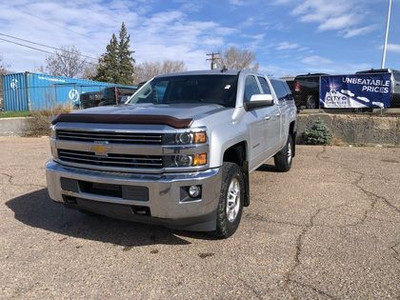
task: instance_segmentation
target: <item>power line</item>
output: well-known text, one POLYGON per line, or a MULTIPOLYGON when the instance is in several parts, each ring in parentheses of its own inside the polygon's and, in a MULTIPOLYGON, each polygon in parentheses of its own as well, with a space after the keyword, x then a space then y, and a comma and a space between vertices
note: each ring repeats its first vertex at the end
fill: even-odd
MULTIPOLYGON (((6 36, 6 37, 18 40, 36 45, 47 48, 53 49, 59 51, 63 51, 71 53, 73 52, 65 49, 63 49, 52 46, 47 45, 24 39, 11 35, 3 33, 0 33, 1 36, 6 36)), ((85 57, 91 59, 97 60, 97 58, 81 54, 80 55, 80 56, 85 57)))
POLYGON ((212 70, 216 68, 216 61, 220 59, 220 53, 216 53, 212 52, 205 55, 210 56, 212 57, 205 60, 210 61, 211 61, 211 70, 212 70))
MULTIPOLYGON (((54 54, 55 53, 42 49, 38 48, 23 44, 13 41, 8 40, 6 39, 0 38, 1 41, 4 41, 10 43, 27 48, 41 52, 50 54, 54 54)), ((86 64, 98 65, 96 63, 88 62, 85 61, 86 64)), ((59 54, 57 54, 61 56, 62 57, 66 57, 65 55, 59 54)), ((69 52, 68 50, 67 52, 69 52)))

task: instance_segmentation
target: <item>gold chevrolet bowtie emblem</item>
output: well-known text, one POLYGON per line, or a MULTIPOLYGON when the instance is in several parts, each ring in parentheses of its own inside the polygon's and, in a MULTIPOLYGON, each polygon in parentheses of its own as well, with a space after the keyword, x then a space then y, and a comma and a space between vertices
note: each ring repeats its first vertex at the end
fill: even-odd
POLYGON ((96 144, 92 146, 91 145, 90 151, 94 152, 96 154, 94 155, 103 156, 107 156, 109 151, 112 148, 106 144, 102 144, 98 143, 98 145, 95 141, 96 144))

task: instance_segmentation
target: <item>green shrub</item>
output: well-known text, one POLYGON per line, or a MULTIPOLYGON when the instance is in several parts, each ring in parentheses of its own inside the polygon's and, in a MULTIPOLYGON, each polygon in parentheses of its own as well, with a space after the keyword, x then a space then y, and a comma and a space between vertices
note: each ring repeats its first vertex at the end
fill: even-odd
POLYGON ((25 130, 25 136, 32 136, 30 137, 50 135, 50 126, 51 120, 61 113, 68 113, 73 109, 69 106, 58 106, 48 110, 32 111, 30 114, 30 118, 27 119, 25 130))
POLYGON ((304 133, 304 140, 305 144, 312 145, 325 145, 330 144, 332 137, 332 135, 329 129, 322 120, 318 119, 312 126, 306 129, 304 133))

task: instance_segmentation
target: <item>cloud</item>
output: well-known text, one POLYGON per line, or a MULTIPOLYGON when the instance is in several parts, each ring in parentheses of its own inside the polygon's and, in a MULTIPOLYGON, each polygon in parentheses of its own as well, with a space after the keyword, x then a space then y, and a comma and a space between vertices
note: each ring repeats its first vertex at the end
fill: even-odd
POLYGON ((229 0, 229 3, 232 5, 238 6, 242 6, 246 4, 246 1, 244 0, 229 0))
POLYGON ((356 28, 345 30, 344 34, 344 38, 350 38, 367 34, 375 30, 376 29, 376 25, 369 25, 371 26, 367 26, 356 28))
POLYGON ((317 55, 312 55, 314 56, 308 56, 302 59, 301 62, 302 62, 309 65, 320 65, 329 64, 333 63, 333 61, 327 58, 322 57, 317 55))
POLYGON ((275 49, 278 50, 292 50, 301 48, 301 46, 300 45, 296 43, 292 43, 287 41, 285 41, 278 44, 275 49))
MULTIPOLYGON (((27 0, 0 1, 0 10, 8 14, 0 14, 0 32, 5 33, 36 42, 57 47, 75 45, 83 54, 97 58, 103 53, 113 33, 118 33, 122 22, 125 21, 128 31, 131 36, 131 49, 135 52, 134 57, 138 63, 145 61, 161 61, 166 59, 183 60, 189 69, 201 69, 208 68, 206 61, 206 53, 227 43, 231 36, 237 33, 237 29, 223 26, 217 22, 205 20, 197 21, 189 18, 188 11, 198 9, 199 5, 195 0, 192 6, 190 0, 178 0, 164 5, 162 9, 154 9, 154 0, 110 0, 105 6, 102 0, 93 0, 89 2, 82 0, 76 0, 65 2, 39 0, 34 2, 27 0)), ((44 58, 49 55, 0 41, 0 52, 3 56, 5 63, 10 64, 13 71, 20 71, 31 70, 35 67, 45 64, 44 58)), ((53 50, 42 48, 49 51, 53 50)))
POLYGON ((391 52, 400 53, 400 44, 388 44, 387 49, 387 50, 391 52))
POLYGON ((336 30, 340 29, 349 28, 349 26, 356 25, 359 21, 359 17, 358 17, 354 14, 350 14, 348 15, 338 16, 334 18, 330 18, 323 22, 318 26, 318 29, 322 31, 329 30, 336 30))
POLYGON ((365 34, 373 30, 373 26, 360 26, 367 14, 367 3, 365 1, 357 0, 337 0, 333 1, 329 0, 305 0, 299 4, 299 1, 285 0, 275 0, 272 4, 279 5, 289 5, 294 7, 291 12, 293 16, 297 17, 300 22, 307 23, 317 23, 317 31, 336 31, 345 38, 349 38, 365 34))

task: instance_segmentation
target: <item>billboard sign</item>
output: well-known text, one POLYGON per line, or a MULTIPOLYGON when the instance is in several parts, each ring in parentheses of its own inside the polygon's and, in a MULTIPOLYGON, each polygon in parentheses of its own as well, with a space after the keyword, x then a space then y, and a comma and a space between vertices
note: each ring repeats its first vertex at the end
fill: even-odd
POLYGON ((321 76, 320 87, 320 106, 324 108, 371 108, 376 107, 385 108, 390 107, 391 77, 391 73, 381 73, 379 74, 361 74, 349 75, 321 76))

